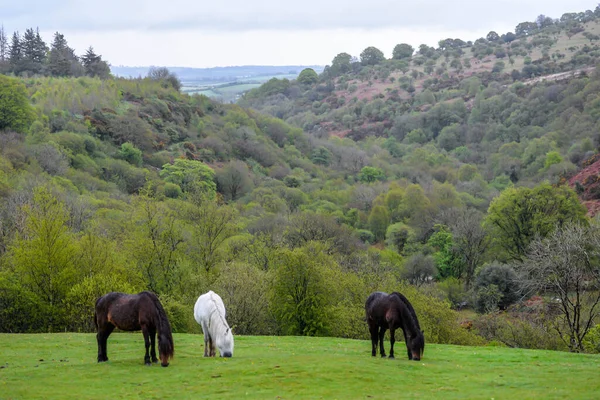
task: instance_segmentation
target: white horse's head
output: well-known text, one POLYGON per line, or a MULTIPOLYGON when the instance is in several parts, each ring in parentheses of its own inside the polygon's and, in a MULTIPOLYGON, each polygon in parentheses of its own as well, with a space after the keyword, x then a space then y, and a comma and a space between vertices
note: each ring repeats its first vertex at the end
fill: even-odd
POLYGON ((232 333, 231 328, 227 327, 223 334, 217 335, 216 341, 216 345, 220 353, 221 357, 232 357, 234 348, 234 341, 232 333))

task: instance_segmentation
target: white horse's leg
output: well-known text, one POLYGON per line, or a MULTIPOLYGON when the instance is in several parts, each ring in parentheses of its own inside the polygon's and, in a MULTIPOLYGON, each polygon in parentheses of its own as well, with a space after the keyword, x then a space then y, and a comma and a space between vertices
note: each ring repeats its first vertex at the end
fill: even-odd
POLYGON ((208 350, 209 345, 210 337, 208 329, 208 324, 204 321, 203 320, 201 324, 204 336, 204 357, 209 357, 209 348, 208 350))

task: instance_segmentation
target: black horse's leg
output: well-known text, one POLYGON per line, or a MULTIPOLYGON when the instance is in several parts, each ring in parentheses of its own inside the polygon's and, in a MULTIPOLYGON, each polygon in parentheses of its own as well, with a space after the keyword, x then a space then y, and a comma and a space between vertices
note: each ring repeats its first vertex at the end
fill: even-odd
POLYGON ((381 326, 379 332, 379 337, 380 353, 381 357, 385 357, 386 355, 384 347, 384 339, 386 328, 383 326, 381 326))
POLYGON ((149 353, 150 343, 150 337, 147 325, 143 325, 142 328, 142 332, 144 337, 145 345, 145 355, 144 360, 145 364, 149 366, 151 365, 149 353))
POLYGON ((376 356, 378 337, 378 329, 377 325, 373 323, 374 324, 369 323, 369 329, 371 338, 372 346, 372 356, 374 357, 376 356))
POLYGON ((107 352, 107 340, 109 336, 114 329, 114 325, 108 323, 98 327, 97 339, 98 345, 98 362, 104 362, 108 361, 107 352))
POLYGON ((390 328, 390 345, 391 345, 390 349, 390 353, 389 358, 394 358, 394 352, 395 334, 395 330, 394 328, 390 328))
POLYGON ((150 329, 149 328, 149 332, 151 343, 151 358, 153 363, 157 363, 158 362, 158 358, 156 356, 155 342, 156 336, 156 329, 154 328, 150 329))

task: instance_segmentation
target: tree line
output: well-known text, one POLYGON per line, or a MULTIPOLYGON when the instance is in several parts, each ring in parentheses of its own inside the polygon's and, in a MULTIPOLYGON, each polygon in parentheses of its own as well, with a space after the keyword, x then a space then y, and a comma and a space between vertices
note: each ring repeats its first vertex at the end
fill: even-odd
POLYGON ((3 26, 0 29, 0 73, 21 76, 31 76, 36 75, 60 77, 70 77, 89 76, 104 79, 110 77, 110 68, 108 63, 102 59, 101 55, 96 54, 93 47, 89 47, 84 54, 80 56, 76 55, 75 50, 69 46, 65 36, 57 31, 54 35, 49 47, 40 34, 39 29, 28 28, 22 35, 16 30, 9 38, 3 26))

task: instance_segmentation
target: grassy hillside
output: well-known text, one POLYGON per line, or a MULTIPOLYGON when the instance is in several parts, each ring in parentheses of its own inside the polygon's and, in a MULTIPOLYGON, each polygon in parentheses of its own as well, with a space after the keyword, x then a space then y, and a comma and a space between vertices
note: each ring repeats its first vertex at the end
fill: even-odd
POLYGON ((202 335, 175 334, 176 357, 167 369, 154 365, 148 368, 143 365, 143 341, 140 333, 130 334, 116 333, 109 340, 108 347, 110 362, 97 365, 95 337, 91 334, 0 335, 1 350, 0 355, 0 397, 4 399, 31 398, 224 398, 326 398, 330 399, 389 398, 465 399, 470 398, 542 398, 547 399, 596 397, 599 387, 597 376, 600 360, 598 356, 578 355, 559 352, 519 350, 495 347, 468 347, 441 345, 427 345, 424 359, 420 362, 409 361, 402 357, 393 360, 370 357, 370 343, 366 341, 320 338, 236 336, 235 354, 232 359, 203 358, 202 335))

